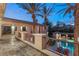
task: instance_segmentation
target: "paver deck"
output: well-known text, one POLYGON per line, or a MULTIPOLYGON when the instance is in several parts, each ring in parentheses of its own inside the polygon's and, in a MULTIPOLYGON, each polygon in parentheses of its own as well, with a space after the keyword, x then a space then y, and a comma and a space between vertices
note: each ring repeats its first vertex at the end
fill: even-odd
POLYGON ((14 40, 12 39, 12 36, 11 35, 6 35, 2 37, 2 39, 0 39, 0 56, 45 56, 46 55, 40 52, 27 44, 23 43, 22 41, 15 39, 14 40), (12 40, 13 40, 13 41, 12 40))

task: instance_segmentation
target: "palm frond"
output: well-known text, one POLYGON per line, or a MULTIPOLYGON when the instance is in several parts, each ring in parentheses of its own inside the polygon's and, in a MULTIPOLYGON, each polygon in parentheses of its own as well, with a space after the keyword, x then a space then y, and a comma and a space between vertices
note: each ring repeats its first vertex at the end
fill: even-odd
POLYGON ((29 4, 25 3, 18 3, 16 4, 20 6, 19 7, 23 8, 25 10, 29 10, 30 8, 29 4))
POLYGON ((36 3, 17 3, 17 5, 18 5, 25 10, 26 10, 30 13, 34 13, 33 14, 41 10, 41 8, 46 4, 36 3))
POLYGON ((69 13, 71 13, 71 9, 72 11, 71 7, 69 8, 67 8, 66 11, 65 11, 63 16, 64 16, 69 13))
POLYGON ((60 14, 64 12, 67 8, 64 8, 56 12, 56 14, 60 14))
POLYGON ((38 3, 36 3, 35 6, 35 12, 38 11, 39 11, 42 9, 40 8, 44 6, 42 4, 38 3), (42 6, 41 6, 41 5, 42 5, 42 6))
POLYGON ((73 13, 73 16, 77 15, 76 14, 76 8, 73 13))
POLYGON ((71 4, 69 3, 65 3, 69 6, 71 6, 71 4))
POLYGON ((36 14, 34 15, 41 16, 42 18, 45 17, 41 14, 36 14))
POLYGON ((43 13, 46 14, 47 14, 47 10, 46 5, 43 9, 43 13))
POLYGON ((38 11, 38 9, 45 6, 45 4, 37 3, 36 3, 35 7, 38 11))
POLYGON ((66 4, 65 3, 59 4, 61 3, 57 4, 54 5, 58 6, 66 6, 66 4))
POLYGON ((47 13, 47 15, 51 15, 49 14, 53 13, 54 9, 53 7, 49 9, 47 13))
POLYGON ((76 9, 77 8, 73 5, 69 3, 66 3, 66 5, 67 7, 62 9, 57 12, 58 13, 62 13, 60 12, 64 13, 63 16, 64 16, 69 13, 71 13, 71 11, 76 9))

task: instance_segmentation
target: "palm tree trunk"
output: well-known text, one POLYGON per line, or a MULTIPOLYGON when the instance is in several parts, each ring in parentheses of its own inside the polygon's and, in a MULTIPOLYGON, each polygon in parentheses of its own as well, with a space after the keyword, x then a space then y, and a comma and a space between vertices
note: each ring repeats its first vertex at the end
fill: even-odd
POLYGON ((36 26, 36 23, 35 14, 32 14, 33 24, 34 22, 33 29, 34 34, 35 33, 36 29, 35 30, 36 26))
POLYGON ((78 56, 79 54, 79 46, 78 42, 79 32, 79 8, 78 10, 79 4, 78 5, 77 3, 75 8, 78 8, 74 11, 76 12, 74 16, 75 21, 75 25, 74 34, 75 42, 76 42, 78 43, 74 44, 75 48, 74 55, 78 56))
POLYGON ((44 27, 46 30, 47 32, 47 26, 48 28, 47 24, 48 26, 48 20, 45 16, 45 23, 44 27))

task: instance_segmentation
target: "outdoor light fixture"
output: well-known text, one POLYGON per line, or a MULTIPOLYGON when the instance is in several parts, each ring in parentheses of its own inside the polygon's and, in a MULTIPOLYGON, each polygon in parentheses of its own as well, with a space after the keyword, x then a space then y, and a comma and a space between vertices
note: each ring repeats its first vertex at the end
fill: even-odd
POLYGON ((12 34, 14 34, 15 29, 15 25, 13 25, 11 26, 12 34))
POLYGON ((20 27, 22 32, 23 29, 23 26, 20 27))

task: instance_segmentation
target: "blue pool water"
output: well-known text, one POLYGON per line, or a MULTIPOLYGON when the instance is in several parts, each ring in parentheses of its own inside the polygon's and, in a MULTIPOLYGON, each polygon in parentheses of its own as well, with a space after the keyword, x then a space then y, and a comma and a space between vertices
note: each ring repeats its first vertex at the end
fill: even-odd
POLYGON ((74 43, 67 43, 63 41, 61 41, 61 47, 64 49, 68 49, 69 50, 69 54, 72 55, 74 54, 74 43))

